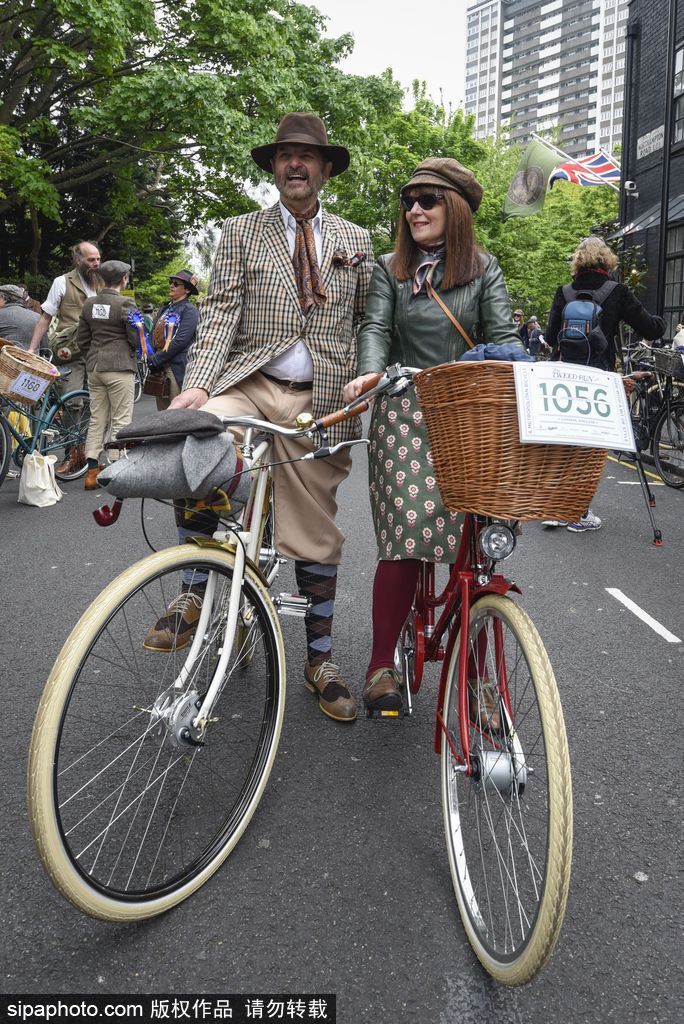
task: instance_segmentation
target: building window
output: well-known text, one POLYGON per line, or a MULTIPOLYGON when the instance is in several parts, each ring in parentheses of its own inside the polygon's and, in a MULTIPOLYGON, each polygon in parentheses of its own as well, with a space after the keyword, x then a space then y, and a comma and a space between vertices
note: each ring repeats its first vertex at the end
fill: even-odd
POLYGON ((674 114, 673 135, 672 140, 673 144, 684 141, 684 47, 682 47, 675 53, 674 100, 674 114))
POLYGON ((684 321, 684 224, 669 227, 667 245, 665 297, 664 302, 664 312, 667 328, 665 333, 666 337, 672 338, 676 324, 684 321))

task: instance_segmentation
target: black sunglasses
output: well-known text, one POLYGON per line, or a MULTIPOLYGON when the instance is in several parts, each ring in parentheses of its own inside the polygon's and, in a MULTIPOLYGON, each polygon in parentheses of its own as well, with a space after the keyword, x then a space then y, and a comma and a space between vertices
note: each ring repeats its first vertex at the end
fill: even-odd
POLYGON ((436 204, 443 200, 443 194, 431 193, 424 193, 417 195, 401 195, 400 200, 401 204, 405 211, 409 212, 417 201, 421 209, 427 211, 433 209, 436 204))

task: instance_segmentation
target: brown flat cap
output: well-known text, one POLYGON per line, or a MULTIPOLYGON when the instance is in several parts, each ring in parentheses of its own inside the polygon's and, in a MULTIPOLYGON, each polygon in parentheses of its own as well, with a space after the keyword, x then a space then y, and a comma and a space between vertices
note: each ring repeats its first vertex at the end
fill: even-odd
POLYGON ((427 184, 453 190, 457 192, 466 199, 472 211, 476 212, 480 205, 483 195, 483 189, 472 172, 454 159, 443 157, 433 157, 425 160, 416 167, 410 179, 401 190, 401 194, 407 189, 419 185, 427 184))
POLYGON ((251 156, 260 168, 270 173, 272 172, 271 162, 278 146, 290 143, 316 147, 321 150, 325 160, 332 162, 331 176, 336 176, 347 169, 351 156, 345 147, 328 145, 327 133, 323 121, 312 113, 289 113, 283 117, 278 126, 274 143, 256 147, 251 150, 251 156))

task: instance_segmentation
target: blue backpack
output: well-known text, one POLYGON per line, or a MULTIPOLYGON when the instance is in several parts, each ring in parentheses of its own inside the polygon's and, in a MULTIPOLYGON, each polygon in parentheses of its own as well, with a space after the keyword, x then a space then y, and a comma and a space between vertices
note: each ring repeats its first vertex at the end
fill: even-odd
POLYGON ((602 304, 607 297, 617 286, 616 281, 607 281, 597 290, 585 289, 577 290, 571 285, 563 286, 563 296, 566 302, 562 315, 562 322, 558 337, 560 356, 563 361, 599 367, 606 364, 604 358, 608 343, 600 323, 602 304))

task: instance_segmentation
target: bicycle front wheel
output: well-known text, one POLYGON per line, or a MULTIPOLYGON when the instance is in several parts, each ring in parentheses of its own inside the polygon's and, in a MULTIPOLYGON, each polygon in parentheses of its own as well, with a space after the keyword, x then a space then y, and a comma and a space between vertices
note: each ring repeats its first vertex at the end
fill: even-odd
POLYGON ((684 488, 684 403, 676 403, 668 406, 658 422, 654 431, 653 450, 655 468, 662 479, 668 486, 675 488, 684 488))
POLYGON ((42 454, 54 454, 57 458, 57 467, 66 463, 65 469, 56 470, 57 479, 66 481, 76 479, 84 475, 86 471, 85 445, 90 417, 89 391, 84 390, 70 392, 61 398, 40 437, 39 447, 42 454), (75 449, 79 450, 79 457, 69 461, 68 456, 75 449))
POLYGON ((118 921, 138 920, 159 914, 187 898, 217 870, 239 841, 260 800, 274 760, 284 712, 285 662, 280 624, 265 587, 251 568, 245 571, 241 603, 250 605, 250 656, 245 666, 244 650, 232 649, 205 731, 199 736, 193 724, 195 711, 210 685, 224 646, 227 605, 233 584, 234 558, 227 550, 181 546, 158 552, 135 564, 109 585, 84 614, 65 644, 48 679, 33 729, 29 761, 28 792, 31 826, 41 859, 54 885, 78 908, 91 916, 118 921), (206 615, 200 616, 195 638, 183 649, 163 653, 143 647, 148 628, 163 617, 184 586, 210 574, 213 600, 205 590, 206 615))
MULTIPOLYGON (((561 706, 551 665, 537 630, 527 614, 507 597, 488 595, 476 601, 471 610, 468 643, 468 701, 471 774, 457 761, 446 736, 442 736, 441 769, 443 810, 450 867, 460 914, 471 945, 486 970, 503 984, 516 985, 528 981, 541 969, 553 950, 563 920, 569 887, 572 851, 572 795, 568 749, 561 706)), ((449 666, 443 714, 448 736, 456 751, 460 750, 458 682, 459 646, 457 642, 449 666)))

